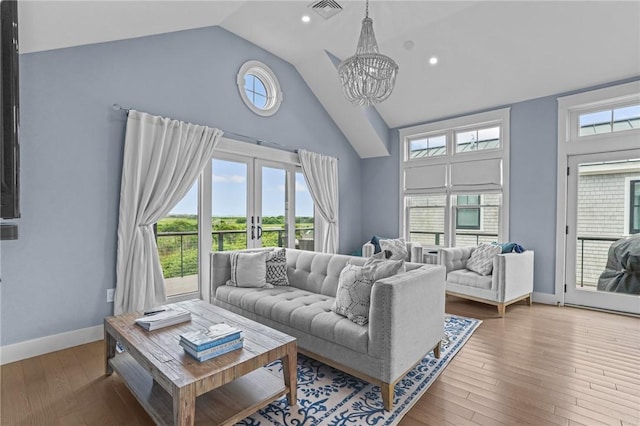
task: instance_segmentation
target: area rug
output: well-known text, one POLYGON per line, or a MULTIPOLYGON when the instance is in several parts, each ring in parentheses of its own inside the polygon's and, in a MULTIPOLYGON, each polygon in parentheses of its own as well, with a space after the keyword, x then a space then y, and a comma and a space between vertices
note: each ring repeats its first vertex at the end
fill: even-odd
MULTIPOLYGON (((244 426, 265 426, 269 425, 288 426, 302 426, 325 425, 330 426, 353 425, 381 425, 388 426, 397 424, 440 374, 480 324, 480 320, 451 315, 445 315, 445 335, 442 341, 441 359, 437 359, 430 353, 395 386, 394 409, 390 412, 384 411, 379 387, 366 382, 302 355, 298 355, 298 405, 290 409, 285 397, 278 400, 237 424, 244 426)), ((282 364, 278 361, 266 367, 275 372, 282 371, 282 364)))

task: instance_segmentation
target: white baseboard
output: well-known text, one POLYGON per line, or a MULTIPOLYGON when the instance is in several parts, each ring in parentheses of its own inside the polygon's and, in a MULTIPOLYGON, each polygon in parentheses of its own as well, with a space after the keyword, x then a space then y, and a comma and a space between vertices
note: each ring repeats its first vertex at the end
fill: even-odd
POLYGON ((104 325, 96 326, 44 337, 17 343, 0 347, 0 365, 2 365, 36 356, 103 339, 104 337, 104 325))
POLYGON ((554 305, 558 305, 561 302, 558 297, 554 294, 535 292, 533 292, 532 297, 533 302, 544 304, 554 305))

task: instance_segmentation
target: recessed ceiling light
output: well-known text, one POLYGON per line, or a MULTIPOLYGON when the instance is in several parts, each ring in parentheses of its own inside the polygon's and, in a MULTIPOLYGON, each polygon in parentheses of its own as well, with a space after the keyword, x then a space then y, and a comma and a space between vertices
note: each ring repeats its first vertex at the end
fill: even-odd
POLYGON ((303 21, 301 22, 307 23, 311 21, 310 16, 306 15, 303 15, 301 19, 303 21))
POLYGON ((432 65, 436 65, 438 62, 438 58, 434 56, 432 56, 429 60, 429 64, 432 65))

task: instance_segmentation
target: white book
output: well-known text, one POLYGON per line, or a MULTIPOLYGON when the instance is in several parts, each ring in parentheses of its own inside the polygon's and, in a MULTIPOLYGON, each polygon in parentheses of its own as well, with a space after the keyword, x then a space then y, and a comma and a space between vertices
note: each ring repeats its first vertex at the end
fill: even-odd
POLYGON ((169 308, 141 317, 135 320, 135 323, 139 325, 145 329, 150 331, 191 320, 191 314, 189 311, 172 308, 169 308))

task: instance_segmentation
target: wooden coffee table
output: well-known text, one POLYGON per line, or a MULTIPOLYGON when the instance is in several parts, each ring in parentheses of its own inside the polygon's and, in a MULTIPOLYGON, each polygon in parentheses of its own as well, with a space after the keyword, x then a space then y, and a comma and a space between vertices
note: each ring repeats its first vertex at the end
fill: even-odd
POLYGON ((143 314, 139 313, 128 314, 106 318, 104 322, 106 359, 105 370, 106 376, 116 372, 157 424, 191 425, 196 424, 231 425, 286 394, 289 405, 296 405, 297 346, 295 338, 223 309, 199 300, 175 303, 175 306, 188 310, 192 313, 191 321, 149 332, 134 324, 134 320, 143 314), (179 335, 184 332, 204 328, 216 322, 224 322, 243 330, 244 347, 204 362, 199 362, 184 352, 179 343, 179 335), (261 367, 278 359, 282 360, 283 374, 277 375, 261 367), (115 353, 116 340, 127 349, 122 353, 115 353))

